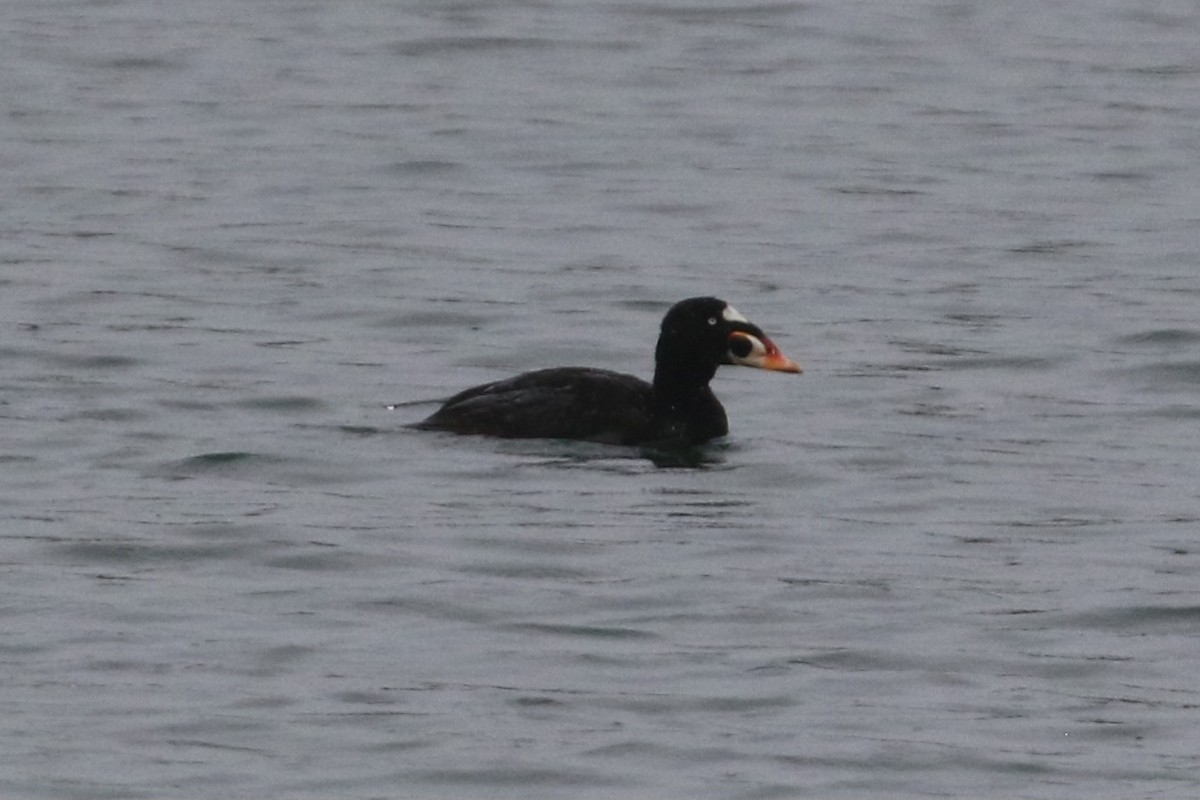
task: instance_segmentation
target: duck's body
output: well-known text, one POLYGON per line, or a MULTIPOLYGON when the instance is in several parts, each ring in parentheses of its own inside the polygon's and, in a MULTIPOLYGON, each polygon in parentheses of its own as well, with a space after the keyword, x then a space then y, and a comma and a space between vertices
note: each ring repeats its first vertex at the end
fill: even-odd
POLYGON ((694 444, 728 433, 725 412, 707 385, 690 397, 686 414, 670 414, 659 408, 652 384, 635 376, 602 369, 569 367, 544 369, 470 388, 448 399, 442 408, 417 426, 422 428, 448 430, 462 434, 478 434, 512 438, 546 438, 571 439, 621 445, 633 445, 674 440, 694 444))
POLYGON ((656 351, 656 369, 652 384, 631 375, 600 369, 574 367, 545 369, 464 390, 448 399, 440 409, 416 427, 510 438, 557 438, 625 445, 666 444, 695 445, 728 433, 726 413, 708 385, 720 363, 741 364, 766 369, 798 373, 801 368, 781 354, 769 338, 726 303, 714 298, 694 298, 677 303, 665 316, 656 351))

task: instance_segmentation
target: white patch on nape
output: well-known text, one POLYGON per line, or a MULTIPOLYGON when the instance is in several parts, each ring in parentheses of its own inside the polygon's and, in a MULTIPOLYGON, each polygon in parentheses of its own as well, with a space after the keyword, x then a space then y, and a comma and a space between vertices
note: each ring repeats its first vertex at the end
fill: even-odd
POLYGON ((722 318, 729 322, 739 322, 748 323, 749 321, 735 309, 731 305, 727 305, 722 312, 722 318))

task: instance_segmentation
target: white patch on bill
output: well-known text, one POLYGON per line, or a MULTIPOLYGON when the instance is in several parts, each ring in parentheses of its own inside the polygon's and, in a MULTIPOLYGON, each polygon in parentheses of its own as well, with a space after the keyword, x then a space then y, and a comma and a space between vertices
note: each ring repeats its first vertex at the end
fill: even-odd
POLYGON ((739 322, 748 323, 748 320, 730 305, 726 305, 725 309, 722 312, 722 317, 729 322, 739 322))

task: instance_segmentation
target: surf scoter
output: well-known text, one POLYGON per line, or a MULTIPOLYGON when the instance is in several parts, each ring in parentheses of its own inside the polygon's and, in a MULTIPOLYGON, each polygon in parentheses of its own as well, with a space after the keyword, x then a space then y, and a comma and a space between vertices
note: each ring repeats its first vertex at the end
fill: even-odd
POLYGON ((802 369, 783 354, 764 333, 723 300, 702 296, 678 302, 664 316, 655 354, 655 371, 652 384, 631 375, 600 369, 571 367, 538 370, 464 390, 448 399, 440 409, 414 427, 435 430, 513 438, 558 438, 624 445, 695 445, 728 433, 726 413, 708 385, 720 364, 735 364, 798 374, 802 369))

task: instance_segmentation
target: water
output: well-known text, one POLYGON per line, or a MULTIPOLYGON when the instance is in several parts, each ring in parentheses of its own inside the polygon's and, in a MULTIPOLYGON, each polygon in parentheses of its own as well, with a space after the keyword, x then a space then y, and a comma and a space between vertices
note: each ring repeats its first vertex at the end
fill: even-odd
POLYGON ((1194 56, 1200 13, 1190 2, 1126 3, 385 3, 16 0, 0 10, 4 118, 0 199, 0 567, 4 580, 0 791, 22 797, 931 797, 1197 796, 1200 461, 1200 271, 1200 68, 1194 56), (627 451, 549 442, 497 442, 407 431, 434 400, 473 383, 548 365, 583 364, 648 374, 657 321, 670 302, 702 292, 727 298, 807 368, 800 378, 724 368, 714 384, 730 415, 731 435, 696 465, 664 468, 627 451))

